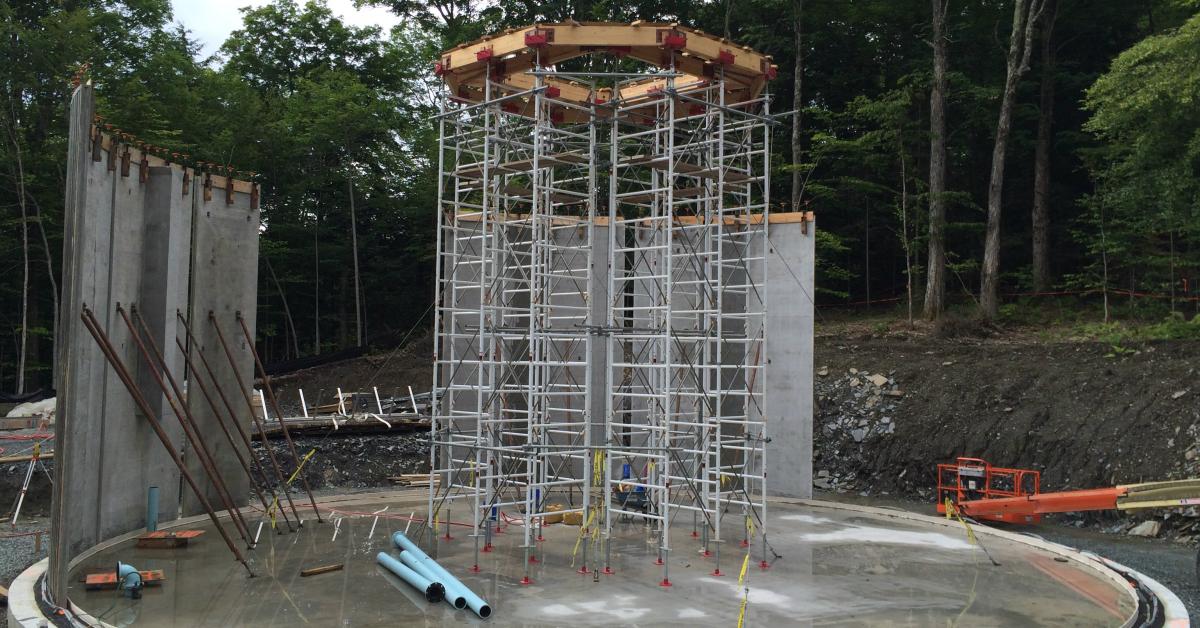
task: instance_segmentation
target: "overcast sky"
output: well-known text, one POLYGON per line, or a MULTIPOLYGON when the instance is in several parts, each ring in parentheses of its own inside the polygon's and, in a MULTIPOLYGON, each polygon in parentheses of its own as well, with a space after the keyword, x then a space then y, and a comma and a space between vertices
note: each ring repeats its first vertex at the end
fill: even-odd
MULTIPOLYGON (((206 56, 215 52, 231 32, 241 26, 241 17, 239 8, 247 6, 259 6, 267 4, 268 0, 172 0, 175 21, 182 23, 203 46, 202 54, 206 56)), ((355 26, 378 25, 386 31, 400 20, 383 7, 355 8, 353 0, 327 0, 328 6, 347 23, 355 26)))

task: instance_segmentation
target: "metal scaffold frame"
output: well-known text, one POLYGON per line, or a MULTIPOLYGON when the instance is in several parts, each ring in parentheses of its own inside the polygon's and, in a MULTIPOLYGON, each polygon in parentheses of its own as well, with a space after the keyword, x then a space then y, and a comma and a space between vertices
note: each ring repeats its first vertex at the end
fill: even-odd
POLYGON ((600 567, 611 573, 609 540, 620 523, 642 521, 657 537, 664 584, 669 584, 670 527, 680 513, 689 513, 704 554, 714 553, 719 575, 721 544, 761 536, 765 561, 765 273, 769 210, 770 94, 728 99, 738 86, 727 81, 725 65, 699 81, 668 63, 659 71, 621 73, 556 71, 535 45, 530 67, 519 81, 492 62, 482 65, 478 91, 443 94, 439 123, 438 264, 429 526, 434 535, 440 523, 469 510, 476 553, 490 551, 492 535, 508 520, 523 524, 526 565, 530 564, 545 516, 575 515, 582 524, 582 572, 600 567), (569 90, 586 91, 587 99, 566 97, 569 90))

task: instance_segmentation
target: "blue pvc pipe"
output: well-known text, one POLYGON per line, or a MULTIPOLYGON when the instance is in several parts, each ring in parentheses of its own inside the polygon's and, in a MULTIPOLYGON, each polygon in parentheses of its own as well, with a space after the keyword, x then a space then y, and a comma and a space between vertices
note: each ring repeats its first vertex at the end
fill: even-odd
POLYGON ((422 551, 419 547, 401 532, 395 532, 392 537, 394 544, 404 552, 411 552, 435 575, 441 576, 440 581, 445 585, 452 586, 465 597, 467 606, 481 618, 488 618, 491 613, 491 608, 484 600, 464 585, 461 581, 422 551))
POLYGON ((423 592, 427 600, 434 603, 442 601, 445 594, 445 590, 442 584, 431 580, 411 569, 384 552, 379 552, 376 557, 378 563, 413 587, 423 592))
POLYGON ((147 496, 146 528, 147 532, 153 532, 157 530, 159 507, 159 488, 156 486, 149 486, 147 496))
POLYGON ((417 557, 413 552, 405 552, 401 551, 400 560, 403 564, 432 581, 441 583, 445 589, 445 600, 456 609, 462 609, 466 607, 466 597, 457 585, 447 582, 428 567, 422 559, 417 557))

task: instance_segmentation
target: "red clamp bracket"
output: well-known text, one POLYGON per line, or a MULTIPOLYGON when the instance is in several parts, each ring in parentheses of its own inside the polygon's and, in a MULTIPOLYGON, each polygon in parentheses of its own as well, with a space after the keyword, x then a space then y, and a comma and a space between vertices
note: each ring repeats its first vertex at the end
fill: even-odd
POLYGON ((681 31, 672 29, 668 30, 665 29, 657 31, 657 38, 660 44, 664 49, 673 50, 680 50, 686 47, 687 39, 685 34, 681 31))
POLYGON ((533 29, 524 33, 524 42, 525 46, 533 48, 541 48, 546 46, 554 41, 554 29, 542 29, 533 29))

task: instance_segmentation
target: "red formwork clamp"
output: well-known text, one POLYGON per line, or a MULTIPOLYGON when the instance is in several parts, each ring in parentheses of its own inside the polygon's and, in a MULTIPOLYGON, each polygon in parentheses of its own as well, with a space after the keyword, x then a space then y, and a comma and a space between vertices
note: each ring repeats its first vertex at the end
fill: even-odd
POLYGON ((525 46, 533 48, 540 48, 545 47, 554 40, 553 29, 545 29, 535 28, 524 33, 524 40, 525 46))
POLYGON ((760 69, 765 76, 767 80, 774 80, 777 76, 778 70, 777 66, 764 59, 761 63, 760 69))
POLYGON ((488 47, 476 51, 476 57, 477 61, 483 62, 492 59, 494 55, 492 47, 488 47))
POLYGON ((715 62, 720 65, 726 66, 735 64, 735 56, 732 51, 721 49, 719 52, 715 62))
POLYGON ((686 47, 687 41, 686 35, 682 31, 671 29, 669 30, 662 30, 658 31, 659 40, 662 48, 670 50, 680 50, 686 47))
POLYGON ((558 98, 561 94, 561 89, 556 86, 551 85, 546 87, 545 95, 550 98, 558 98))

